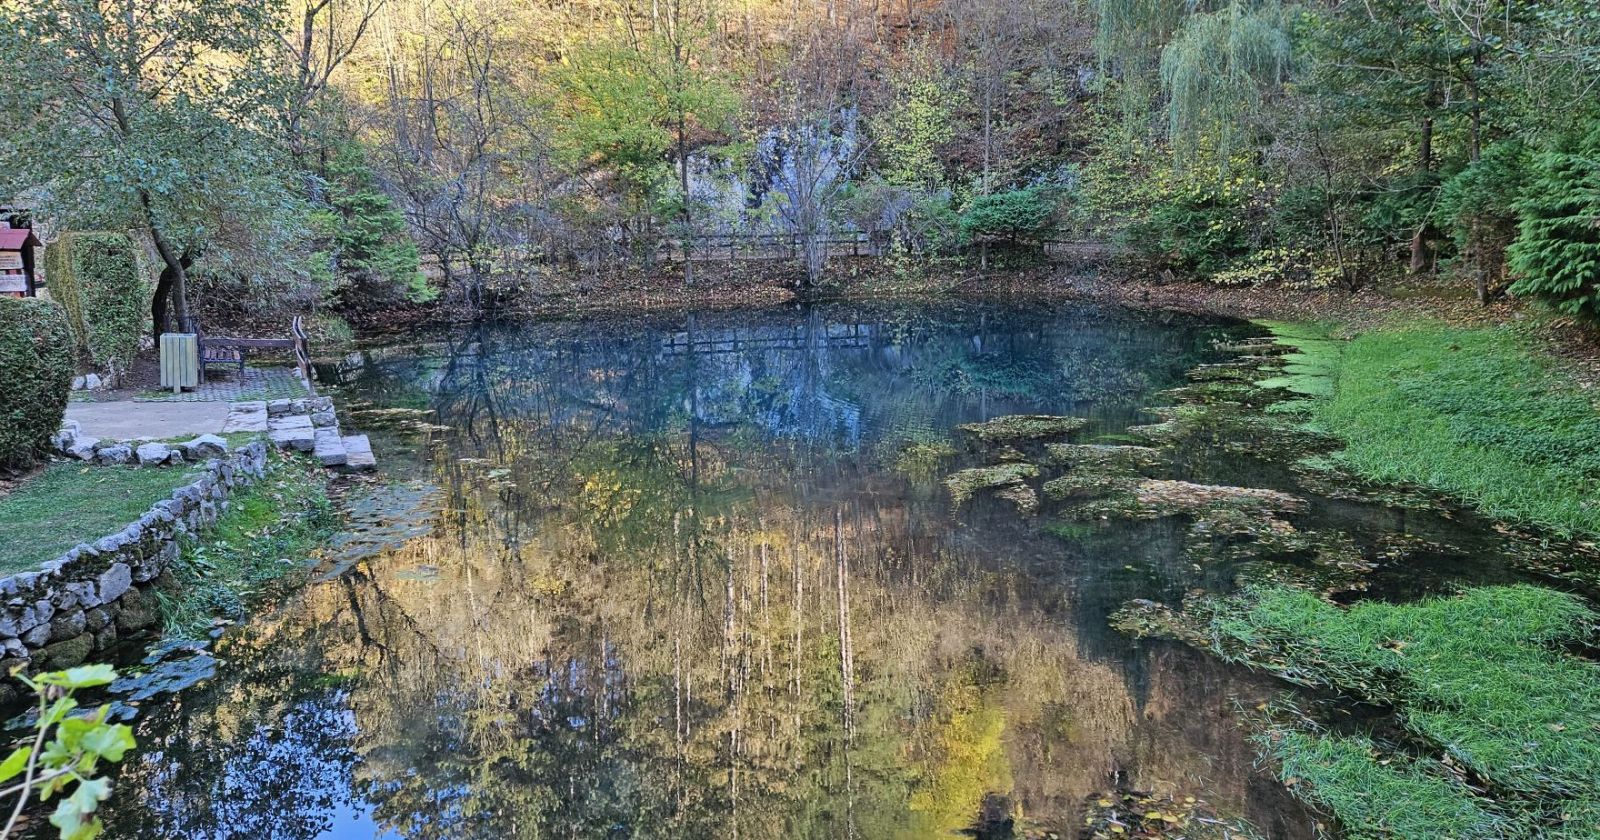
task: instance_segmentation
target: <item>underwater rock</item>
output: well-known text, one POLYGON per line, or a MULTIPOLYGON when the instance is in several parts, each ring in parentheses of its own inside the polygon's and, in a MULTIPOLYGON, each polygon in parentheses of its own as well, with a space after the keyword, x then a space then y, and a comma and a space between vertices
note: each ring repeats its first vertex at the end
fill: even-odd
POLYGON ((980 423, 961 424, 958 428, 987 443, 992 443, 1061 437, 1081 429, 1088 424, 1087 419, 1052 415, 1005 415, 980 423))
POLYGON ((1036 513, 1039 507, 1039 499, 1035 490, 1026 484, 1021 482, 998 489, 995 493, 996 497, 1010 502, 1016 506, 1020 512, 1029 515, 1036 513))
POLYGON ((1130 445, 1080 444, 1051 443, 1046 445, 1047 463, 1075 468, 1130 474, 1161 467, 1165 459, 1161 451, 1150 447, 1130 445))
MULTIPOLYGON (((945 480, 946 487, 950 490, 954 504, 958 507, 980 491, 1015 487, 1024 483, 1024 479, 1033 478, 1039 476, 1039 467, 1030 463, 1008 463, 991 466, 966 469, 949 475, 945 480)), ((1036 496, 1033 505, 1037 506, 1036 496)))
POLYGON ((1183 514, 1197 515, 1229 508, 1259 514, 1277 512, 1294 513, 1304 508, 1304 500, 1290 494, 1268 489, 1204 484, 1164 479, 1142 479, 1112 498, 1086 505, 1081 512, 1100 516, 1150 519, 1183 514))
POLYGON ((186 658, 161 660, 142 674, 129 674, 119 677, 110 687, 110 693, 123 697, 127 702, 137 703, 165 693, 177 693, 214 676, 217 668, 217 659, 206 653, 197 653, 186 658))
POLYGON ((1300 486, 1311 493, 1330 498, 1411 510, 1450 513, 1457 508, 1445 495, 1414 486, 1398 484, 1381 484, 1370 482, 1339 466, 1327 457, 1305 457, 1297 460, 1290 468, 1300 486))
POLYGON ((1109 840, 1125 838, 1140 838, 1146 840, 1244 840, 1261 836, 1243 821, 1224 820, 1210 804, 1192 795, 1160 795, 1148 792, 1124 790, 1091 795, 1085 802, 1082 827, 1077 836, 1086 840, 1109 840))

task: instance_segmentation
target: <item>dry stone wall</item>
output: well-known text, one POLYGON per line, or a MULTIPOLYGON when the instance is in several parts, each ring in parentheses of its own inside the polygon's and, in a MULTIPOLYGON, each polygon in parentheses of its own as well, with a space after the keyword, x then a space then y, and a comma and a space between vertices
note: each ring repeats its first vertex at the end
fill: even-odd
POLYGON ((160 617, 152 588, 161 584, 180 552, 180 537, 207 528, 228 505, 229 496, 264 476, 268 449, 263 441, 254 441, 228 454, 207 460, 199 478, 172 493, 127 527, 92 544, 81 544, 34 570, 0 578, 0 668, 8 672, 21 664, 31 672, 75 666, 126 637, 144 632, 158 623, 160 617))

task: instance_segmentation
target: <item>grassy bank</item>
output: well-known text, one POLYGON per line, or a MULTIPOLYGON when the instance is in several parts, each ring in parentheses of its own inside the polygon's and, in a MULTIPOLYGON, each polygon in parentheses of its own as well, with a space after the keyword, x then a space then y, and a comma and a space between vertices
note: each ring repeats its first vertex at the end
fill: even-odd
POLYGON ((1600 837, 1600 666, 1566 650, 1591 639, 1597 616, 1576 597, 1533 586, 1477 588, 1461 595, 1403 604, 1367 601, 1344 610, 1303 591, 1269 586, 1201 604, 1189 616, 1217 654, 1305 685, 1329 689, 1392 709, 1405 734, 1396 742, 1380 742, 1361 734, 1329 734, 1293 721, 1270 726, 1262 737, 1263 748, 1279 761, 1283 776, 1304 785, 1301 791, 1333 812, 1351 835, 1362 837, 1600 837))
POLYGON ((276 580, 308 569, 311 559, 335 528, 336 516, 328 495, 327 472, 298 457, 273 457, 266 477, 235 497, 211 530, 185 543, 180 559, 172 569, 177 586, 159 596, 165 630, 171 636, 192 636, 202 633, 219 617, 237 618, 252 599, 276 580))
POLYGON ((147 512, 152 505, 195 477, 195 470, 176 468, 96 467, 72 463, 54 463, 0 498, 0 574, 27 570, 83 542, 91 542, 118 531, 147 512))
MULTIPOLYGON (((1376 481, 1412 483, 1440 490, 1473 503, 1491 517, 1538 525, 1564 535, 1600 535, 1600 414, 1593 400, 1553 358, 1535 348, 1526 336, 1513 327, 1454 328, 1430 321, 1404 321, 1358 335, 1337 351, 1312 343, 1309 366, 1332 378, 1325 392, 1298 379, 1299 390, 1317 397, 1310 406, 1314 422, 1347 443, 1337 458, 1356 473, 1376 481)), ((1303 340, 1304 330, 1290 337, 1303 340)))

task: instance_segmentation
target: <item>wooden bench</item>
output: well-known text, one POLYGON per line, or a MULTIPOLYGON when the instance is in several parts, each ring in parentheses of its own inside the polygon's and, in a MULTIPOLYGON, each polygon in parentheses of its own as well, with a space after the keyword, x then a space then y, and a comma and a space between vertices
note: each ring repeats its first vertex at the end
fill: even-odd
POLYGON ((253 350, 291 350, 295 357, 296 366, 301 376, 309 386, 312 374, 310 364, 308 337, 304 329, 302 317, 296 314, 291 322, 291 338, 249 338, 209 337, 204 334, 198 319, 191 319, 190 331, 198 336, 200 360, 200 380, 204 382, 206 365, 219 364, 237 367, 241 381, 244 375, 247 352, 253 350))

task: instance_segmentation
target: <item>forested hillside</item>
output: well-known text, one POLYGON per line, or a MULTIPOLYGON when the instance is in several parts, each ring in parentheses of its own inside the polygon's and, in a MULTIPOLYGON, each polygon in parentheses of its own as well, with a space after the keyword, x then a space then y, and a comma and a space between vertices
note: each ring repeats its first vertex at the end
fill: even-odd
POLYGON ((33 207, 53 229, 142 229, 161 269, 156 318, 192 305, 293 308, 436 298, 488 306, 555 278, 639 276, 664 285, 691 283, 720 256, 768 256, 800 286, 819 283, 844 253, 882 258, 894 267, 946 258, 985 268, 1026 259, 1050 239, 1118 243, 1140 271, 1233 284, 1355 287, 1408 274, 1429 275, 1484 300, 1508 293, 1550 298, 1570 313, 1595 308, 1600 254, 1600 10, 1587 0, 1075 0, 830 0, 818 3, 702 0, 26 0, 0 10, 0 41, 10 80, 0 94, 0 195, 33 207))

